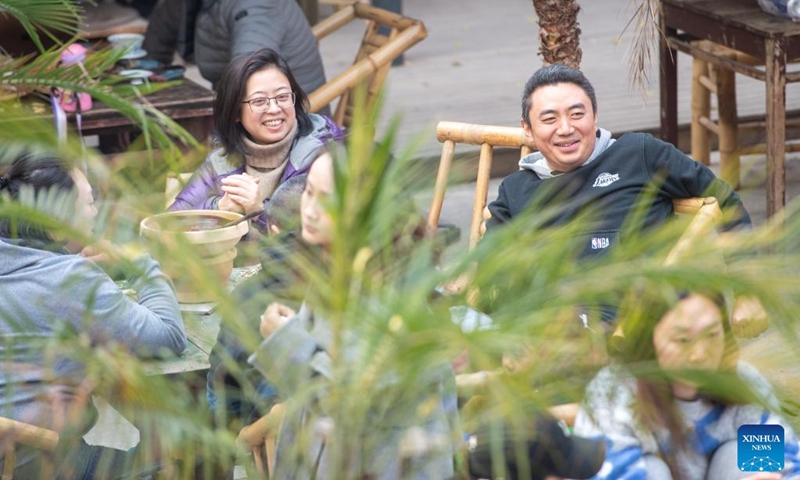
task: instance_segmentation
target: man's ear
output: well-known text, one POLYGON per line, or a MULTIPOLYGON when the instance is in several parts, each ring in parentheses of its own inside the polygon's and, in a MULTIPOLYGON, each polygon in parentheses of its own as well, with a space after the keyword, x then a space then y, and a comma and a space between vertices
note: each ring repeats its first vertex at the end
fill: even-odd
POLYGON ((535 148, 535 143, 531 127, 524 119, 521 119, 520 122, 523 129, 524 135, 527 141, 527 145, 532 148, 535 148))
POLYGON ((269 227, 269 230, 272 235, 276 235, 280 234, 281 231, 279 227, 275 224, 271 224, 269 227))

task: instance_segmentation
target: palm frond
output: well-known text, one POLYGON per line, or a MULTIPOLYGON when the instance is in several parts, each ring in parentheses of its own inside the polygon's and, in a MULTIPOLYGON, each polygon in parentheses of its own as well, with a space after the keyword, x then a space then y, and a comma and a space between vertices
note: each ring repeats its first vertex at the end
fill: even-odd
MULTIPOLYGON (((123 53, 115 50, 103 50, 90 54, 81 65, 58 65, 61 49, 55 49, 34 57, 15 59, 0 66, 0 90, 4 87, 23 93, 35 91, 47 98, 53 88, 79 92, 85 92, 127 118, 134 124, 141 126, 147 146, 156 146, 164 150, 169 150, 175 141, 191 146, 197 147, 197 141, 173 120, 147 103, 145 95, 175 85, 171 83, 150 83, 139 86, 132 86, 125 78, 108 74, 123 53)), ((0 108, 0 120, 4 116, 3 112, 13 113, 15 104, 22 108, 10 118, 19 119, 19 112, 25 110, 24 106, 13 101, 0 108)), ((37 114, 29 111, 25 116, 32 117, 37 114)), ((8 132, 8 138, 13 139, 12 133, 8 132)), ((5 131, 0 136, 6 136, 5 131)))
POLYGON ((661 36, 659 20, 659 0, 634 0, 635 10, 633 15, 620 36, 634 24, 634 35, 629 51, 630 58, 629 69, 629 83, 644 95, 652 80, 648 75, 652 70, 652 64, 653 52, 657 50, 659 37, 661 36))

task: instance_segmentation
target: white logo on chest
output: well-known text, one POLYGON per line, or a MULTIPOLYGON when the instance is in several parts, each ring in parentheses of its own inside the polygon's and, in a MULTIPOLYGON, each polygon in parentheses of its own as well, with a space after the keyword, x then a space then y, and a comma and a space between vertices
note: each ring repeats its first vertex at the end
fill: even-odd
POLYGON ((591 242, 591 247, 593 250, 604 249, 608 248, 610 245, 610 239, 606 237, 592 237, 591 242))
POLYGON ((592 187, 605 187, 613 183, 619 179, 619 174, 613 174, 605 172, 600 174, 599 174, 594 183, 592 187))

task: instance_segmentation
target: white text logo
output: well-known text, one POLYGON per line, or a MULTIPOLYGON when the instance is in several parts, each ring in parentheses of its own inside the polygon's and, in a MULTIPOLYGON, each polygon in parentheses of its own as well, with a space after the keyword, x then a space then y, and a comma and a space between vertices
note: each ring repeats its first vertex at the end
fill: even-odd
POLYGON ((606 237, 592 237, 591 243, 591 247, 593 250, 602 249, 608 248, 610 244, 610 239, 606 237))
POLYGON ((619 178, 619 174, 612 174, 605 172, 599 175, 594 182, 593 187, 605 187, 620 179, 619 178))

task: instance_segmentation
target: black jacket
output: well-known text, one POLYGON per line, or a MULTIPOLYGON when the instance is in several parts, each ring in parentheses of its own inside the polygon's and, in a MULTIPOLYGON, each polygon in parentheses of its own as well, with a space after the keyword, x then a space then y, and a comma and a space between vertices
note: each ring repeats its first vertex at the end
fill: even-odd
POLYGON ((696 162, 673 146, 644 133, 627 133, 612 144, 593 161, 572 171, 544 180, 531 170, 521 170, 504 179, 499 189, 498 198, 488 206, 492 216, 487 226, 489 230, 516 217, 529 207, 538 211, 554 206, 558 207, 546 226, 563 225, 583 213, 588 214, 588 220, 580 231, 586 238, 584 255, 602 251, 621 240, 619 234, 625 220, 636 205, 640 205, 648 189, 655 189, 650 203, 644 210, 641 228, 645 229, 662 224, 673 215, 672 199, 706 196, 716 196, 722 209, 735 209, 738 213, 735 220, 725 226, 725 230, 750 225, 750 218, 741 201, 730 185, 715 176, 713 172, 701 163, 696 162))

